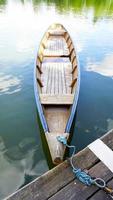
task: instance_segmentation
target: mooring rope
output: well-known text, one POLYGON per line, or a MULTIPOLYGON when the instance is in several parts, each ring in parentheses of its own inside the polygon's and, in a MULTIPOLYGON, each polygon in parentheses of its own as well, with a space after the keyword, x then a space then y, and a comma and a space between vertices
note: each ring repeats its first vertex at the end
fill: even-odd
POLYGON ((57 140, 70 149, 73 149, 72 155, 70 159, 70 163, 73 170, 73 172, 78 180, 84 184, 88 186, 95 185, 101 189, 102 189, 107 193, 108 193, 111 198, 113 199, 113 189, 107 187, 106 182, 101 178, 94 178, 92 177, 84 171, 79 168, 76 168, 73 163, 73 158, 76 150, 75 146, 71 145, 69 145, 67 144, 67 140, 66 138, 62 136, 58 136, 57 139, 57 140))

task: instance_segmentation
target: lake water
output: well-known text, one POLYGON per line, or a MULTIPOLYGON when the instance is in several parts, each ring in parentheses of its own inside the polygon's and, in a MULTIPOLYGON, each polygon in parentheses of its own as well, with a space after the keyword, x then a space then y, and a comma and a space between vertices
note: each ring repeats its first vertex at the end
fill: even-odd
POLYGON ((76 145, 78 151, 97 138, 101 136, 107 131, 113 128, 113 0, 102 0, 98 1, 94 0, 86 1, 81 0, 73 1, 69 1, 65 0, 61 1, 31 0, 0 0, 0 199, 2 199, 16 190, 42 174, 49 169, 45 155, 43 151, 40 134, 43 131, 39 129, 39 123, 37 117, 37 112, 33 87, 33 75, 34 63, 40 41, 48 26, 55 22, 62 23, 69 32, 72 38, 78 52, 81 71, 81 85, 76 120, 75 118, 74 124, 73 137, 71 143, 76 145))

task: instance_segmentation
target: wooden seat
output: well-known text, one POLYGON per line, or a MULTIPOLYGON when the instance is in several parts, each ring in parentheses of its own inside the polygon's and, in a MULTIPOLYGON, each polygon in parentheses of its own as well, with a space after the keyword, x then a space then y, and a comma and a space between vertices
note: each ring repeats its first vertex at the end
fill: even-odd
POLYGON ((41 104, 48 105, 72 105, 73 103, 74 95, 73 94, 59 95, 52 95, 44 94, 40 94, 40 98, 41 104))
POLYGON ((51 35, 58 36, 65 36, 63 35, 67 32, 66 31, 62 29, 54 30, 51 29, 47 32, 51 35))

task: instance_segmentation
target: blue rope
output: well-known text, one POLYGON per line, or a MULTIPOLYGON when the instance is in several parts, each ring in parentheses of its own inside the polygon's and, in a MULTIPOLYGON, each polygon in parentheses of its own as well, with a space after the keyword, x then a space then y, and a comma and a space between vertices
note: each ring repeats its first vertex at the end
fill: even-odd
POLYGON ((75 153, 75 146, 71 146, 67 144, 67 142, 66 138, 62 136, 58 136, 57 139, 60 142, 69 148, 73 148, 73 152, 71 157, 70 159, 70 163, 73 170, 73 172, 78 180, 84 184, 88 186, 91 186, 93 184, 100 188, 101 189, 105 190, 108 195, 113 199, 113 189, 112 189, 108 187, 106 187, 106 183, 103 179, 99 178, 96 178, 94 179, 84 171, 83 171, 79 168, 75 168, 73 162, 73 157, 75 153))
POLYGON ((70 163, 73 170, 73 172, 77 178, 78 179, 83 183, 88 186, 92 185, 94 183, 94 179, 92 179, 90 175, 89 175, 84 171, 83 171, 79 168, 75 168, 73 164, 73 157, 75 153, 75 146, 69 146, 67 143, 67 142, 66 138, 62 136, 59 136, 58 135, 57 140, 69 148, 73 148, 73 152, 72 155, 70 159, 70 163))
POLYGON ((78 180, 88 186, 92 185, 93 184, 93 180, 90 175, 86 174, 86 172, 85 172, 80 169, 73 169, 73 171, 75 174, 78 180))

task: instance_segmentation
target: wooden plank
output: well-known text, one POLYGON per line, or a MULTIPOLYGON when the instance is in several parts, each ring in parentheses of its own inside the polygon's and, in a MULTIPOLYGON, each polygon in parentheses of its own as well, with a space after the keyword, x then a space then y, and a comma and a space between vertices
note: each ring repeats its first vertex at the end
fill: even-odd
POLYGON ((74 48, 72 44, 70 48, 69 47, 70 55, 71 55, 74 50, 74 48))
POLYGON ((68 48, 70 49, 70 45, 72 44, 72 41, 70 37, 69 38, 67 41, 68 48))
MULTIPOLYGON (((74 52, 74 48, 73 47, 70 51, 70 55, 74 52)), ((72 62, 73 64, 73 61, 72 62)))
POLYGON ((48 31, 50 34, 50 36, 65 36, 63 35, 67 32, 63 29, 57 30, 52 30, 52 29, 48 31))
POLYGON ((52 67, 50 65, 48 68, 48 74, 47 85, 47 89, 46 93, 50 94, 51 84, 51 75, 52 67))
POLYGON ((66 33, 66 30, 62 29, 50 29, 47 31, 51 34, 58 34, 58 35, 62 34, 62 35, 66 33))
POLYGON ((39 54, 37 58, 37 60, 38 58, 41 64, 43 60, 43 56, 42 52, 39 52, 39 54))
POLYGON ((38 66, 40 65, 36 65, 37 68, 40 73, 41 75, 42 73, 42 71, 40 67, 38 66))
POLYGON ((72 73, 74 73, 77 68, 77 64, 75 65, 74 66, 72 70, 72 73))
POLYGON ((49 132, 59 133, 63 133, 65 132, 65 128, 69 117, 70 112, 69 107, 69 105, 56 105, 58 106, 50 105, 46 105, 45 107, 44 105, 45 111, 45 115, 49 129, 49 132))
POLYGON ((66 39, 67 45, 70 38, 69 33, 66 37, 66 39))
POLYGON ((72 81, 72 74, 71 73, 72 69, 72 65, 68 64, 70 65, 66 65, 65 68, 65 78, 66 82, 67 94, 70 94, 71 93, 71 89, 70 85, 72 81))
MULTIPOLYGON (((49 200, 54 200, 65 199, 76 200, 74 199, 81 200, 85 200, 89 198, 91 196, 96 192, 100 189, 99 188, 95 186, 90 186, 90 187, 85 185, 81 183, 79 182, 81 181, 75 180, 73 181, 66 186, 66 187, 62 189, 53 196, 54 197, 49 198, 49 200)), ((103 163, 100 162, 94 166, 89 170, 89 175, 90 173, 92 177, 100 177, 106 181, 110 180, 113 176, 113 175, 103 163)), ((103 190, 104 195, 105 197, 105 193, 103 190)), ((100 200, 99 198, 95 199, 95 200, 99 199, 100 200)))
POLYGON ((48 65, 44 65, 42 62, 42 70, 41 79, 43 84, 42 93, 46 93, 47 91, 47 85, 48 77, 49 71, 48 73, 49 69, 48 71, 48 65))
POLYGON ((61 71, 62 80, 62 84, 63 92, 62 90, 63 94, 66 94, 66 79, 64 70, 65 68, 64 64, 62 62, 61 71))
POLYGON ((62 54, 58 55, 52 54, 54 55, 49 54, 51 55, 47 54, 44 54, 44 58, 52 59, 53 58, 69 58, 69 55, 66 55, 62 54))
POLYGON ((76 60, 76 56, 74 51, 72 52, 70 58, 71 56, 71 62, 73 65, 75 58, 76 60))
MULTIPOLYGON (((33 200, 37 200, 35 199, 42 200, 46 200, 55 194, 68 184, 74 180, 74 178, 75 178, 69 163, 66 160, 65 162, 56 167, 43 175, 39 178, 38 178, 34 181, 17 192, 12 196, 7 199, 10 200, 33 200)), ((75 166, 77 167, 81 167, 81 169, 88 169, 90 168, 97 163, 98 160, 96 156, 87 148, 85 148, 85 149, 75 155, 73 161, 75 166)), ((102 136, 102 141, 106 143, 105 144, 109 146, 109 148, 113 149, 113 130, 110 130, 103 138, 102 136)), ((75 193, 78 183, 77 182, 74 189, 74 193, 75 193)), ((99 169, 98 172, 101 172, 99 169)))
POLYGON ((51 90, 51 94, 55 94, 55 65, 54 63, 52 73, 52 77, 51 90))
POLYGON ((44 42, 41 43, 43 48, 44 50, 46 47, 45 43, 44 42))
POLYGON ((73 46, 72 39, 71 41, 68 45, 67 43, 69 50, 72 48, 75 48, 73 46))
POLYGON ((51 71, 50 76, 51 74, 50 79, 50 95, 52 90, 53 78, 54 78, 53 75, 54 68, 51 66, 51 71))
POLYGON ((37 58, 37 64, 40 66, 42 63, 41 57, 39 55, 37 58))
POLYGON ((43 86, 42 82, 40 78, 37 78, 37 82, 39 83, 40 87, 44 87, 43 86))
POLYGON ((58 70, 57 65, 56 63, 55 69, 56 73, 55 74, 55 94, 58 94, 59 92, 59 83, 58 85, 59 81, 58 70))
POLYGON ((63 92, 62 78, 61 70, 62 64, 60 67, 58 64, 57 68, 58 66, 58 72, 59 80, 58 84, 59 90, 59 94, 60 96, 63 92))
POLYGON ((75 84, 77 80, 77 77, 73 79, 71 84, 70 87, 73 87, 75 84))
POLYGON ((68 95, 70 94, 60 95, 52 95, 44 94, 40 94, 40 98, 41 104, 48 105, 48 104, 53 105, 69 105, 73 104, 74 95, 72 94, 68 95))
MULTIPOLYGON (((111 200, 111 197, 106 193, 101 190, 98 191, 98 192, 92 195, 87 199, 91 200, 111 200)), ((113 179, 107 183, 108 187, 113 188, 113 179)))
POLYGON ((67 42, 70 37, 68 33, 66 31, 66 35, 65 33, 64 37, 66 41, 67 42))
POLYGON ((43 43, 40 44, 39 52, 40 58, 41 56, 41 62, 43 60, 44 48, 45 47, 41 44, 43 43))

